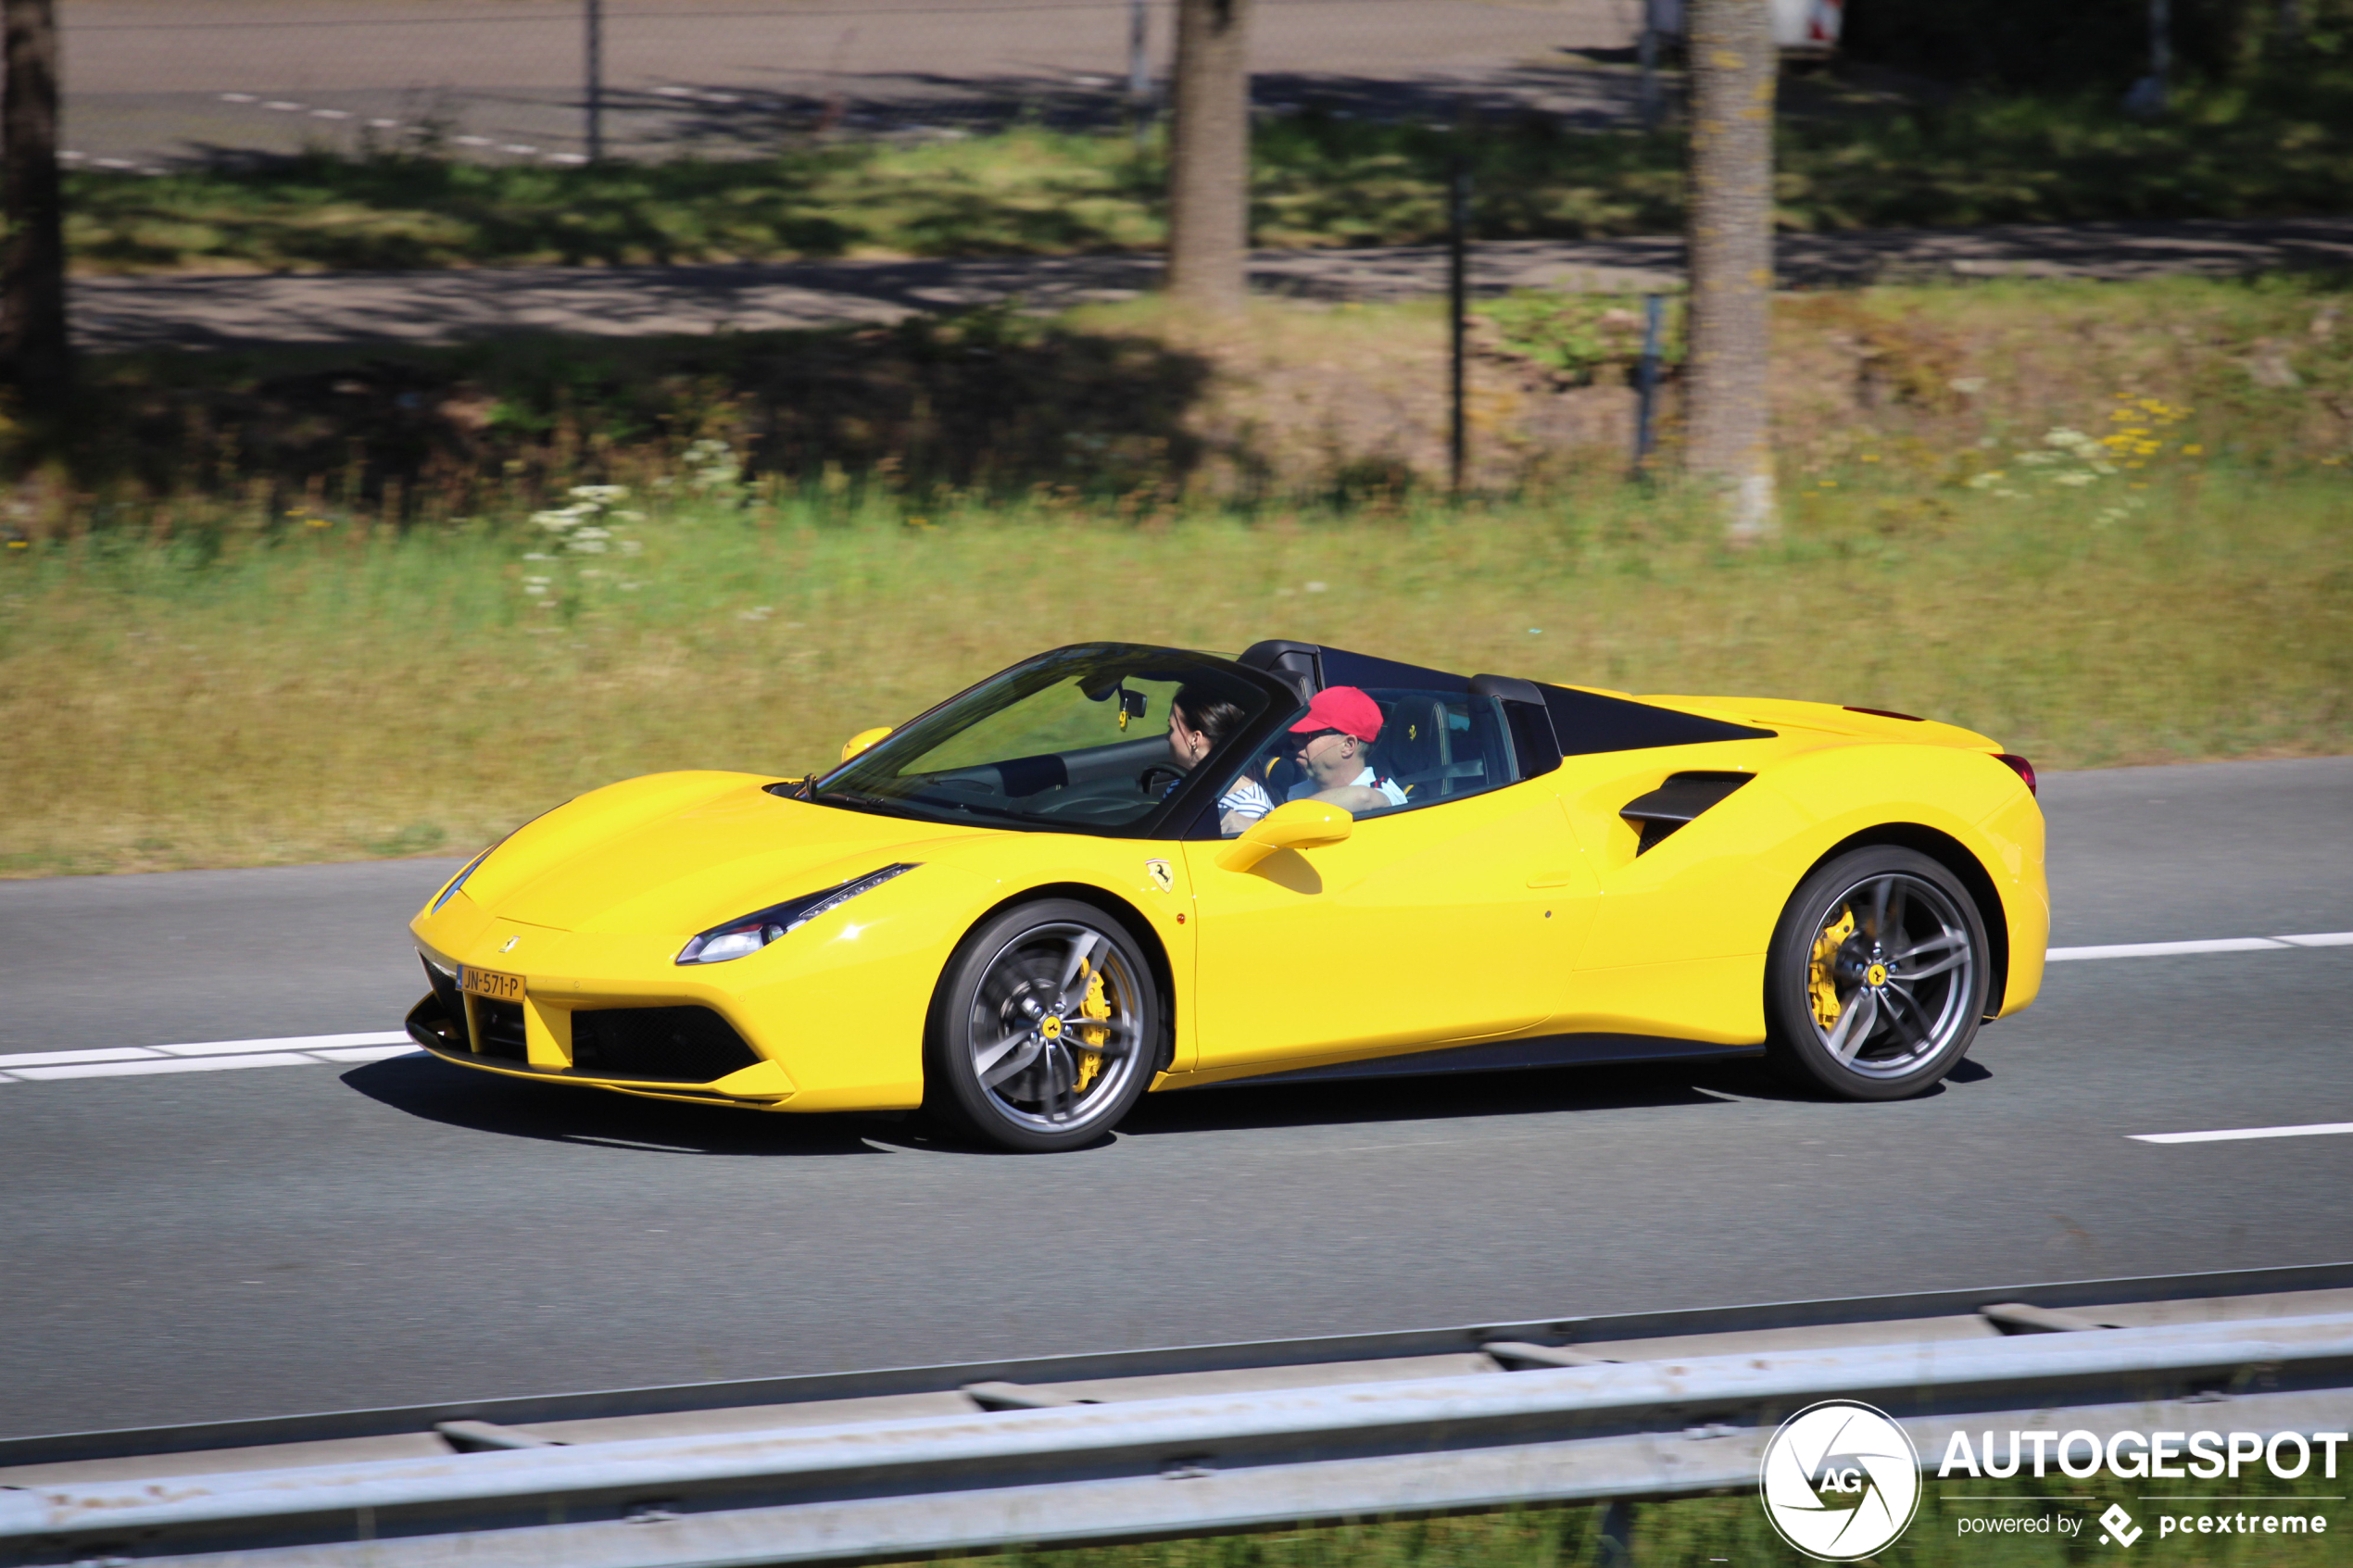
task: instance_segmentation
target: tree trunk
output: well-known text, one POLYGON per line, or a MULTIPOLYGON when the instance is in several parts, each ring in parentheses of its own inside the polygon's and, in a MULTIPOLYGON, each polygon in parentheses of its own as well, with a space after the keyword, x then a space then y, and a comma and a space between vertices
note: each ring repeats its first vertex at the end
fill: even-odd
POLYGON ((1728 535, 1736 543, 1751 543, 1774 532, 1777 522, 1768 399, 1772 257, 1772 132, 1778 62, 1768 0, 1690 0, 1685 14, 1691 94, 1688 232, 1691 276, 1686 462, 1692 473, 1721 488, 1726 497, 1728 535))
POLYGON ((53 0, 0 0, 0 27, 5 29, 5 99, 0 101, 0 215, 5 215, 7 234, 0 245, 0 375, 18 391, 19 417, 52 419, 70 383, 62 214, 57 162, 57 46, 53 0))
POLYGON ((1239 310, 1244 299, 1249 205, 1249 131, 1247 25, 1252 0, 1178 0, 1173 92, 1168 285, 1174 298, 1199 308, 1222 312, 1239 310))

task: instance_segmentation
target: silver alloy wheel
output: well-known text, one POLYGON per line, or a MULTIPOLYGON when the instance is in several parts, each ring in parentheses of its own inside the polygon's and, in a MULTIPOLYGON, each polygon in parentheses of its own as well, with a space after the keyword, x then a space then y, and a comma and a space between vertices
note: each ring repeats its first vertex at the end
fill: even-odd
POLYGON ((1914 1073, 1971 1026, 1977 957, 1968 921, 1945 890, 1908 872, 1881 872, 1865 877, 1834 899, 1816 931, 1807 982, 1815 1031, 1822 1047, 1838 1065, 1868 1078, 1894 1079, 1914 1073))
POLYGON ((1087 924, 1055 922, 1021 931, 990 958, 974 995, 966 1036, 975 1077, 995 1110, 1014 1125, 1044 1133, 1066 1133, 1084 1125, 1118 1103, 1143 1061, 1143 983, 1110 935, 1087 924))

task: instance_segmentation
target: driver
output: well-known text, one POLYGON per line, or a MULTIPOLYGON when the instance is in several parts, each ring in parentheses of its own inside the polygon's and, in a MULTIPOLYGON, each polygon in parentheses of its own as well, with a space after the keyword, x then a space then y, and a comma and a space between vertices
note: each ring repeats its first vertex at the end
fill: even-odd
POLYGON ((1366 754, 1379 734, 1384 721, 1378 705, 1359 687, 1332 686, 1316 693, 1303 716, 1289 727, 1293 738, 1293 757, 1305 777, 1288 791, 1287 799, 1310 798, 1337 805, 1355 815, 1407 804, 1406 791, 1375 769, 1366 754))

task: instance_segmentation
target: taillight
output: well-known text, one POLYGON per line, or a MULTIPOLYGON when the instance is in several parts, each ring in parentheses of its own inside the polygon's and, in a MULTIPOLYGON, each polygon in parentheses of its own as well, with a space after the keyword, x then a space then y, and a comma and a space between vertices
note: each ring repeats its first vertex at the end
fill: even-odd
POLYGON ((1997 754, 1995 759, 2007 765, 2016 772, 2032 794, 2038 794, 2037 777, 2032 764, 2024 757, 2011 754, 1997 754))

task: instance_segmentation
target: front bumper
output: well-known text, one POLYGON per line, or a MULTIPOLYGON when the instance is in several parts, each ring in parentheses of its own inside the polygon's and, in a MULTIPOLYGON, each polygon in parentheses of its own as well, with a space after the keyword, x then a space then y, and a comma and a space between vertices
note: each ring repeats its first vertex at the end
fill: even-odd
POLYGON ((459 1064, 514 1076, 558 1080, 619 1089, 776 1105, 790 1098, 793 1086, 779 1066, 761 1057, 719 1011, 698 1005, 609 1006, 577 1010, 549 1007, 530 997, 509 1002, 467 994, 427 963, 432 990, 409 1011, 405 1025, 411 1038, 435 1055, 459 1064))

